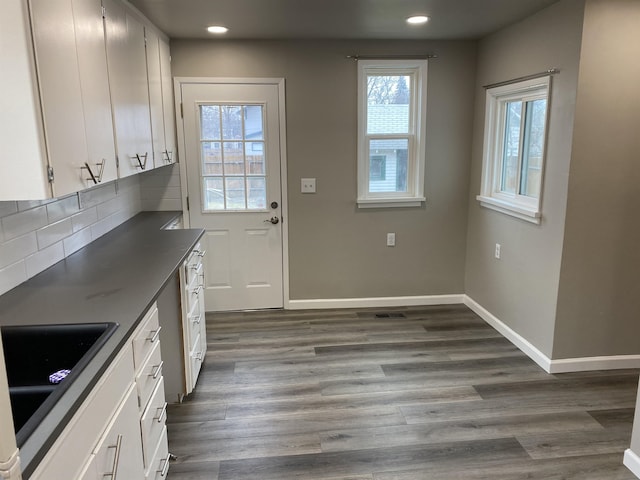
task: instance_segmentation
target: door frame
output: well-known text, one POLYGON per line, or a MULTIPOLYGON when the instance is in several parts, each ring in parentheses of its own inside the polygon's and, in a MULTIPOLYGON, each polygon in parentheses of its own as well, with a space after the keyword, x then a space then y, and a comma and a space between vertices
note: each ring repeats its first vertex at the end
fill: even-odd
POLYGON ((279 78, 195 77, 174 77, 174 95, 176 118, 178 161, 180 171, 183 221, 185 228, 190 228, 189 212, 187 208, 187 200, 188 192, 186 158, 186 140, 184 130, 184 122, 182 114, 182 86, 188 84, 223 84, 274 85, 278 86, 279 111, 280 173, 281 191, 282 267, 283 295, 283 308, 288 308, 290 300, 289 289, 288 220, 289 222, 288 211, 286 129, 285 78, 279 78))

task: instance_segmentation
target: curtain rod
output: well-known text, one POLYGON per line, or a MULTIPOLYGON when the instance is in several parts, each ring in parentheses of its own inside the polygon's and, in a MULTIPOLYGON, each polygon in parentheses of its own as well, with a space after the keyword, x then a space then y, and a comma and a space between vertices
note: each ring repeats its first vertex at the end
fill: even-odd
POLYGON ((386 60, 384 59, 395 60, 395 59, 406 60, 427 59, 438 58, 438 55, 434 54, 412 55, 356 55, 349 55, 344 58, 351 59, 355 61, 362 60, 386 60))
POLYGON ((534 79, 559 73, 561 71, 556 68, 551 68, 546 71, 520 77, 504 81, 494 83, 482 86, 483 88, 488 89, 497 87, 511 84, 523 81, 534 79))

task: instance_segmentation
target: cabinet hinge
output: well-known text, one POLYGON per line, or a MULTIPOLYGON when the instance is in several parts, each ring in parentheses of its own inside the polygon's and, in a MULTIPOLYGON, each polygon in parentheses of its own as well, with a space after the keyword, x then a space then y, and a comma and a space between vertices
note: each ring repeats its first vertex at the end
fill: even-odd
POLYGON ((105 17, 106 19, 106 8, 103 6, 101 6, 101 11, 103 20, 105 17))
POLYGON ((187 195, 186 200, 186 209, 189 210, 190 210, 190 207, 189 198, 187 195))
POLYGON ((180 106, 180 110, 181 118, 185 117, 184 116, 183 111, 183 105, 181 102, 180 106))
POLYGON ((48 180, 50 183, 54 181, 54 172, 52 167, 51 166, 47 166, 47 174, 48 180))

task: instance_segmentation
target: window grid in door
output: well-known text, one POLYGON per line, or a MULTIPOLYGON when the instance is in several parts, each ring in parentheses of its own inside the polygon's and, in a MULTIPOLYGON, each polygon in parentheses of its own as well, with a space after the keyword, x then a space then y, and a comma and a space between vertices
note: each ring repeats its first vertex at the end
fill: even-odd
POLYGON ((201 166, 201 179, 203 183, 203 212, 220 211, 253 211, 266 209, 266 154, 264 128, 264 105, 248 104, 199 104, 199 111, 201 166))

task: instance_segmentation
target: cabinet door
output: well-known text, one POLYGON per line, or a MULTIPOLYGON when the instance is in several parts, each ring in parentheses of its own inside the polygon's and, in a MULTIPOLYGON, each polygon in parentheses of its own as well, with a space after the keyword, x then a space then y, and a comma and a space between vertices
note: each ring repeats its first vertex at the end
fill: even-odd
MULTIPOLYGON (((80 79, 87 146, 87 162, 95 175, 102 172, 101 181, 106 182, 117 179, 117 173, 115 144, 111 111, 111 104, 105 45, 105 36, 101 0, 72 0, 76 29, 76 41, 80 75, 80 79)), ((87 187, 95 184, 85 169, 84 176, 87 187)))
POLYGON ((175 163, 177 159, 175 124, 175 115, 174 104, 173 85, 171 69, 171 61, 169 44, 163 40, 159 38, 160 61, 163 102, 164 127, 165 141, 165 149, 164 156, 167 163, 175 163))
POLYGON ((79 69, 77 53, 73 10, 71 0, 31 0, 30 5, 36 64, 41 98, 47 154, 55 175, 54 195, 59 196, 81 190, 85 187, 82 167, 87 160, 87 151, 79 69))
POLYGON ((97 473, 97 479, 102 480, 106 475, 114 479, 131 480, 144 478, 144 468, 143 464, 140 425, 138 419, 139 415, 135 388, 131 387, 98 444, 94 452, 95 458, 95 469, 97 473))
POLYGON ((153 142, 153 154, 154 166, 158 167, 165 164, 164 154, 165 148, 164 120, 163 111, 163 103, 160 60, 159 37, 150 28, 145 28, 146 48, 146 57, 149 95, 151 127, 153 142))
POLYGON ((153 164, 149 105, 143 25, 119 3, 114 0, 103 0, 105 11, 105 18, 107 57, 116 140, 116 148, 119 166, 119 177, 125 177, 140 172, 153 164))

